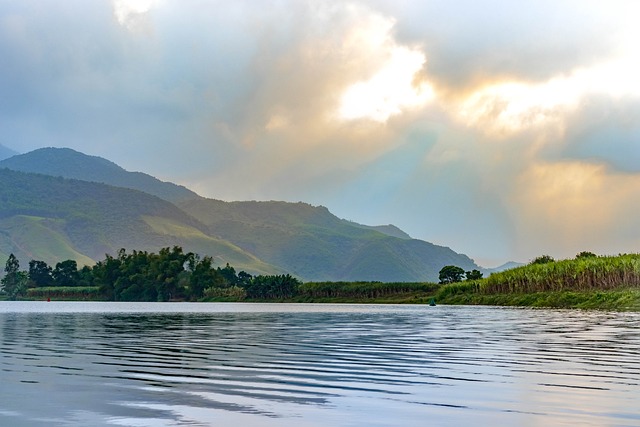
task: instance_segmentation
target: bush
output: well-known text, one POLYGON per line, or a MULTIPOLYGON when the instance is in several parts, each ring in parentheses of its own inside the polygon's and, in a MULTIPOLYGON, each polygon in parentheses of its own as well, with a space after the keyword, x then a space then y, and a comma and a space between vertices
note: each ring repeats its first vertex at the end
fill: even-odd
POLYGON ((241 301, 246 299, 247 295, 246 290, 242 288, 237 286, 232 286, 224 288, 218 287, 210 287, 204 290, 204 298, 211 299, 223 298, 224 299, 230 299, 236 301, 241 301))
POLYGON ((555 262, 554 258, 548 255, 542 255, 537 257, 529 264, 532 265, 545 264, 555 262))

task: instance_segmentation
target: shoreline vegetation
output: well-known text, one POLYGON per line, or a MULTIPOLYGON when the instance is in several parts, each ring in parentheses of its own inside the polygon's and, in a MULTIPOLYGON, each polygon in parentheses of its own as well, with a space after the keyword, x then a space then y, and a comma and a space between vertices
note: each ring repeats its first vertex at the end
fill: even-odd
POLYGON ((181 247, 163 248, 158 254, 134 251, 129 254, 123 248, 115 258, 109 256, 92 267, 77 269, 74 261, 65 261, 52 268, 41 261, 30 261, 28 271, 20 271, 18 261, 12 255, 7 262, 2 283, 3 294, 0 299, 100 301, 190 301, 213 302, 288 302, 311 303, 382 303, 421 304, 484 305, 529 307, 595 309, 625 311, 640 311, 640 254, 627 254, 615 256, 597 256, 588 252, 579 253, 575 259, 557 261, 547 256, 540 256, 527 265, 492 274, 486 278, 478 278, 477 272, 467 272, 467 281, 458 275, 453 281, 445 280, 440 283, 326 282, 301 282, 290 275, 254 276, 242 271, 238 273, 230 266, 213 268, 213 259, 183 252, 181 247))

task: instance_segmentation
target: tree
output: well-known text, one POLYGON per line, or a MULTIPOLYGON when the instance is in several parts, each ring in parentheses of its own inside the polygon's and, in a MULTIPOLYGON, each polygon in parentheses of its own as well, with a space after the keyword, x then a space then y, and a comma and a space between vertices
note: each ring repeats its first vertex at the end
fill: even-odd
POLYGON ((472 269, 474 270, 468 271, 465 274, 467 282, 468 281, 479 280, 483 278, 483 273, 476 269, 472 269))
POLYGON ((449 265, 442 268, 439 273, 439 279, 441 284, 453 283, 457 282, 461 282, 465 273, 463 269, 459 267, 451 265, 449 265))
POLYGON ((201 298, 204 294, 204 290, 211 287, 221 287, 224 282, 224 278, 222 276, 213 266, 213 260, 211 256, 206 256, 201 259, 195 256, 190 266, 191 274, 189 280, 189 294, 192 299, 196 299, 201 298))
POLYGON ((238 280, 235 269, 227 263, 225 267, 221 269, 222 268, 218 268, 218 271, 222 276, 229 286, 232 285, 236 284, 238 280))
POLYGON ((545 264, 555 262, 554 258, 548 255, 542 255, 537 257, 532 261, 531 261, 530 265, 543 264, 545 264))
POLYGON ((68 260, 57 263, 54 270, 53 269, 52 275, 55 286, 77 286, 79 277, 77 267, 77 262, 74 260, 68 260))
POLYGON ((31 260, 29 263, 28 277, 30 282, 37 287, 47 287, 53 285, 52 269, 46 262, 37 260, 31 260))
POLYGON ((11 253, 5 265, 5 275, 1 281, 3 291, 6 293, 9 299, 14 300, 26 292, 28 275, 24 272, 19 271, 19 260, 11 253))
POLYGON ((581 259, 596 258, 597 256, 597 255, 591 252, 587 251, 583 251, 579 253, 578 253, 575 258, 577 259, 581 259))

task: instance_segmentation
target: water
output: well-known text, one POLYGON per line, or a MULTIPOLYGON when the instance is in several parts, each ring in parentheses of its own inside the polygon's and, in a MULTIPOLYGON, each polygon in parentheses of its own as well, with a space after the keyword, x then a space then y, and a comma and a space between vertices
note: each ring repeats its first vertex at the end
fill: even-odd
POLYGON ((640 426, 640 314, 472 307, 363 305, 96 303, 0 302, 0 426, 414 426, 507 425, 530 426, 640 426))

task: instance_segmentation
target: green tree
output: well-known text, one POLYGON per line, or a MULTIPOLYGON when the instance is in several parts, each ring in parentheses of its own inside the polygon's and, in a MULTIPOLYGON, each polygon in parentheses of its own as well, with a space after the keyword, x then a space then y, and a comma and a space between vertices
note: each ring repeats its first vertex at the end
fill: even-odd
POLYGON ((296 295, 298 291, 298 287, 302 283, 297 279, 287 274, 285 275, 260 275, 252 278, 245 287, 247 297, 259 299, 270 299, 289 298, 296 295))
POLYGON ((189 296, 193 299, 201 298, 204 294, 204 290, 208 288, 221 288, 225 281, 221 274, 213 266, 213 259, 209 255, 201 259, 195 256, 189 267, 191 273, 189 279, 189 296))
POLYGON ((578 253, 575 258, 578 259, 582 259, 595 258, 598 256, 592 252, 587 251, 583 251, 579 253, 578 253))
POLYGON ((555 262, 554 258, 548 255, 542 255, 537 257, 532 261, 531 261, 530 265, 541 264, 545 264, 555 262))
POLYGON ((184 290, 179 286, 180 282, 180 275, 192 261, 194 254, 190 252, 185 254, 180 246, 175 246, 171 249, 167 247, 160 250, 158 255, 153 257, 150 267, 150 271, 156 290, 156 301, 168 301, 174 298, 179 298, 184 295, 184 290))
POLYGON ((238 277, 237 277, 235 269, 227 263, 225 267, 221 269, 219 268, 218 267, 218 271, 222 276, 225 280, 229 286, 236 284, 238 281, 238 277))
POLYGON ((94 283, 100 287, 100 293, 108 300, 117 300, 117 296, 115 290, 115 283, 118 277, 120 268, 123 262, 119 258, 115 258, 107 254, 105 261, 100 261, 93 266, 92 271, 93 279, 94 283))
POLYGON ((479 280, 483 278, 483 273, 476 269, 472 269, 474 270, 468 271, 465 274, 467 282, 468 281, 479 280))
POLYGON ((3 290, 5 292, 9 299, 14 300, 26 293, 28 276, 27 276, 26 272, 21 272, 18 259, 11 253, 5 265, 5 275, 0 282, 3 290))
POLYGON ((463 269, 457 266, 449 265, 442 268, 439 273, 439 279, 441 284, 453 283, 457 282, 461 282, 465 273, 463 269))
POLYGON ((47 287, 53 285, 52 269, 46 262, 37 260, 32 260, 29 262, 29 266, 28 275, 29 281, 33 286, 40 287, 47 287))
POLYGON ((79 277, 77 267, 77 262, 74 260, 66 260, 56 264, 55 268, 52 273, 53 281, 55 286, 66 287, 73 286, 77 286, 79 277))

